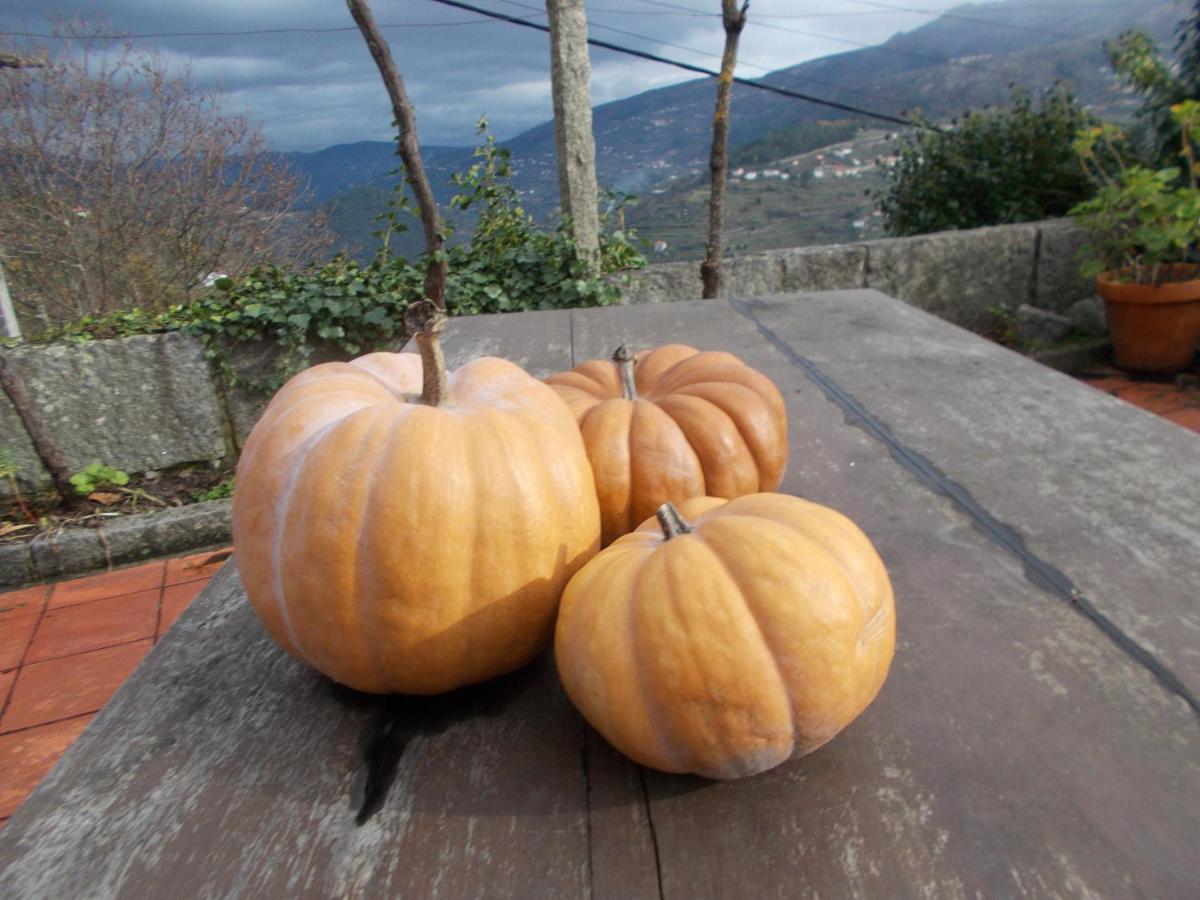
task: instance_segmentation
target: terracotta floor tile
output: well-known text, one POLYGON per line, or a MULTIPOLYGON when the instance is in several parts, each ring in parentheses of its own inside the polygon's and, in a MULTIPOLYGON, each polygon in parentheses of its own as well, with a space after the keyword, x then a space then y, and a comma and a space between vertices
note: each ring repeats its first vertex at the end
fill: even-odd
POLYGON ((48 606, 52 609, 161 587, 164 565, 162 560, 148 564, 94 575, 55 584, 48 606))
POLYGON ((232 548, 225 548, 168 560, 167 559, 164 586, 178 583, 212 577, 232 554, 232 548))
POLYGON ((1200 407, 1190 406, 1182 409, 1170 412, 1164 414, 1164 417, 1178 424, 1197 432, 1200 432, 1200 407))
POLYGON ((7 700, 12 686, 15 680, 18 671, 14 669, 6 672, 0 672, 0 711, 2 711, 7 700))
POLYGON ((26 665, 19 672, 8 707, 0 721, 0 734, 98 711, 136 667, 153 645, 151 638, 138 642, 26 665))
POLYGON ((180 615, 199 594, 208 583, 210 579, 204 579, 167 586, 163 592, 158 632, 160 636, 166 632, 180 615))
POLYGON ((14 812, 51 769, 92 719, 93 715, 84 715, 64 721, 32 728, 13 734, 0 736, 0 816, 7 817, 14 812))
POLYGON ((38 623, 39 617, 35 615, 27 615, 0 621, 0 671, 10 669, 19 666, 38 623))
POLYGON ((1108 376, 1100 378, 1092 378, 1084 379, 1085 383, 1097 389, 1110 393, 1114 393, 1121 388, 1129 385, 1129 380, 1118 376, 1108 376))
POLYGON ((1149 412, 1162 413, 1186 406, 1187 402, 1183 397, 1181 391, 1157 385, 1146 385, 1136 384, 1126 388, 1122 388, 1117 392, 1117 396, 1149 412))
POLYGON ((155 589, 48 610, 42 618, 25 660, 27 664, 122 644, 155 636, 160 589, 155 589))
POLYGON ((0 594, 0 621, 21 616, 39 614, 45 605, 50 586, 43 584, 16 591, 0 594))

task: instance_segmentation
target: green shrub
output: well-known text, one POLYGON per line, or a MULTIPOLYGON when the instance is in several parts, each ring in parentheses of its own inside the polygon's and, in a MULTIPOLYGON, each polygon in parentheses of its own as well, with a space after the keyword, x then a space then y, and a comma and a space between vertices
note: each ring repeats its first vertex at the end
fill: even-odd
POLYGON ((1200 100, 1200 0, 1195 1, 1190 12, 1176 27, 1177 63, 1166 57, 1147 34, 1136 30, 1123 33, 1104 46, 1111 65, 1123 84, 1142 96, 1142 106, 1135 115, 1139 125, 1134 134, 1134 145, 1147 164, 1161 168, 1177 164, 1181 137, 1180 128, 1171 113, 1172 107, 1189 100, 1200 100))
MULTIPOLYGON (((1025 91, 1016 90, 1010 107, 967 112, 947 131, 919 130, 903 141, 890 185, 880 196, 885 225, 891 235, 908 235, 1028 221, 1061 216, 1093 193, 1094 188, 1072 151, 1074 135, 1095 121, 1068 92, 1058 89, 1045 93, 1036 105, 1025 91)), ((919 124, 930 125, 926 120, 918 119, 919 124)))

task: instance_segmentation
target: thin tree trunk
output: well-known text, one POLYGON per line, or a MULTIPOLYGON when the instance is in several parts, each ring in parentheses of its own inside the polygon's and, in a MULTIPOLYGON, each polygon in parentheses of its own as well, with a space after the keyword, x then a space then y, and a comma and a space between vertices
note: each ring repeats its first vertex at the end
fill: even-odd
POLYGON ((55 489, 64 503, 70 505, 75 501, 76 495, 69 481, 71 472, 59 447, 48 430, 44 427, 22 379, 12 368, 7 351, 0 350, 0 387, 7 395, 30 437, 36 453, 51 476, 55 489))
POLYGON ((405 168, 407 179, 415 197, 426 240, 429 259, 425 282, 425 296, 441 310, 445 309, 444 293, 447 273, 447 264, 442 251, 444 241, 436 204, 420 155, 414 111, 389 49, 378 28, 366 0, 345 0, 379 70, 390 98, 399 134, 399 152, 405 168))
POLYGON ((739 10, 736 0, 722 0, 722 14, 725 40, 713 119, 713 133, 710 161, 711 186, 710 191, 708 240, 705 259, 701 266, 704 298, 717 298, 721 285, 721 262, 723 250, 722 224, 724 191, 727 178, 727 144, 730 106, 739 39, 745 24, 749 0, 745 0, 739 10))
POLYGON ((546 0, 551 48, 551 73, 560 202, 563 213, 569 218, 578 255, 592 273, 597 275, 599 267, 598 193, 595 166, 595 151, 590 94, 590 66, 587 41, 587 22, 584 0, 546 0))

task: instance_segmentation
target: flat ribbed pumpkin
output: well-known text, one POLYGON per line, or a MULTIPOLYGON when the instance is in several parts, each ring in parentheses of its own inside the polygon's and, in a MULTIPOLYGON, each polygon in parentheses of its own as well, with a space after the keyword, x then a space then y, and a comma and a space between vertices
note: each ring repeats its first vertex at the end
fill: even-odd
POLYGON ((591 473, 577 427, 565 405, 551 389, 510 362, 495 358, 476 359, 446 378, 434 337, 416 335, 423 354, 371 353, 352 362, 320 364, 296 376, 276 395, 248 438, 239 463, 233 509, 233 533, 238 567, 250 601, 273 638, 291 653, 340 683, 368 692, 438 693, 511 671, 530 661, 549 639, 561 591, 573 573, 599 549, 599 518, 591 473))
POLYGON ((590 360, 547 379, 575 414, 593 467, 602 520, 602 543, 606 545, 647 519, 662 504, 704 495, 727 498, 776 489, 782 478, 788 454, 786 409, 782 397, 772 381, 728 352, 702 351, 674 343, 632 357, 622 345, 610 360, 590 360))
POLYGON ((637 762, 664 771, 727 779, 755 774, 822 746, 861 713, 881 689, 893 655, 895 619, 892 588, 883 564, 866 535, 844 515, 821 505, 781 494, 756 494, 729 501, 706 497, 664 506, 654 518, 598 554, 570 582, 563 596, 555 637, 556 662, 567 693, 589 723, 615 747, 637 762))

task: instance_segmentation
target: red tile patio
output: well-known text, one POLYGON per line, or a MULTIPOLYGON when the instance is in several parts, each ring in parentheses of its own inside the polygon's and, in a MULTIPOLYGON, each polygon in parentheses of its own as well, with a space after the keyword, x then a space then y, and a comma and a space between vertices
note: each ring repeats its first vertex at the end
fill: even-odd
POLYGON ((47 585, 42 585, 0 594, 0 828, 209 580, 228 556, 228 551, 209 551, 47 585))
POLYGON ((1082 376, 1084 382, 1141 408, 1159 415, 1181 426, 1200 433, 1200 369, 1168 380, 1130 376, 1115 369, 1111 369, 1082 376))
MULTIPOLYGON (((0 828, 146 654, 199 593, 228 556, 224 551, 210 551, 66 581, 0 594, 0 828)), ((1200 378, 1192 376, 1170 381, 1138 379, 1111 369, 1082 378, 1091 385, 1200 434, 1200 378)))

